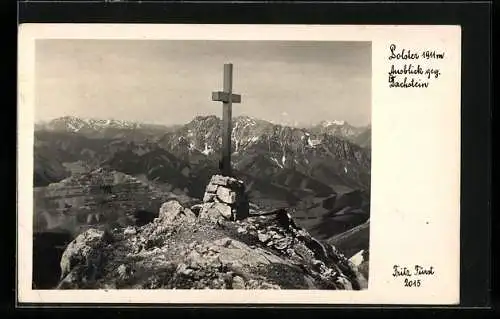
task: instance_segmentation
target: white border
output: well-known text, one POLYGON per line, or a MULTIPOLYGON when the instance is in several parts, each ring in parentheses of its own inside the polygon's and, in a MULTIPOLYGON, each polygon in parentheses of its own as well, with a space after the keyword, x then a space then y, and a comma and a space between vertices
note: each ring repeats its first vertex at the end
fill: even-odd
POLYGON ((272 303, 308 304, 331 303, 358 304, 456 304, 459 300, 459 244, 460 94, 460 28, 456 26, 361 26, 340 25, 334 26, 308 25, 172 25, 116 24, 22 24, 19 31, 18 193, 18 297, 20 302, 95 303, 272 303), (64 290, 31 290, 33 198, 32 189, 33 156, 34 60, 36 39, 70 39, 210 40, 372 41, 372 196, 370 243, 370 270, 369 289, 362 291, 287 290, 281 291, 144 290, 64 290), (388 89, 386 79, 389 67, 387 52, 390 42, 411 47, 437 47, 445 51, 448 57, 440 65, 444 75, 430 88, 424 91, 388 89), (418 289, 405 288, 391 277, 393 263, 422 263, 435 265, 438 275, 418 289), (421 203, 422 198, 427 201, 426 206, 421 203))

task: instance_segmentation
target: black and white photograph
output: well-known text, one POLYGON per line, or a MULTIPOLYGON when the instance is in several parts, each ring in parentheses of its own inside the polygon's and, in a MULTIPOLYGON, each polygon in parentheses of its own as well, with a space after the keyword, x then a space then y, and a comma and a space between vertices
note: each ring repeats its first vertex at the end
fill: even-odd
POLYGON ((34 46, 34 101, 32 290, 90 289, 182 289, 367 290, 370 273, 370 217, 372 98, 372 41, 358 41, 90 39, 49 39, 36 39, 34 46))

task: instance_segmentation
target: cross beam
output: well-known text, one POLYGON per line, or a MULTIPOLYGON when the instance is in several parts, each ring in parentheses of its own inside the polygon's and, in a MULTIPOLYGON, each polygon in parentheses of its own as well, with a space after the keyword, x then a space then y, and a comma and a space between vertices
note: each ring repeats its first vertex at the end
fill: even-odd
POLYGON ((241 95, 235 94, 232 93, 232 76, 233 66, 230 62, 224 65, 223 91, 212 92, 212 101, 216 101, 223 102, 223 116, 222 147, 221 162, 222 166, 221 169, 224 176, 231 176, 231 141, 232 125, 231 121, 232 115, 232 103, 241 103, 241 95))

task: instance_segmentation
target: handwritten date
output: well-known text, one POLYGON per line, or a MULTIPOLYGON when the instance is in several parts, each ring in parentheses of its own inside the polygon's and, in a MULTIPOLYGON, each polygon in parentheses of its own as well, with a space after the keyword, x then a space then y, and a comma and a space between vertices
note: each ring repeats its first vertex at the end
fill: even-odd
POLYGON ((404 287, 419 287, 421 286, 421 282, 420 279, 414 280, 410 280, 407 278, 405 278, 404 283, 404 287))

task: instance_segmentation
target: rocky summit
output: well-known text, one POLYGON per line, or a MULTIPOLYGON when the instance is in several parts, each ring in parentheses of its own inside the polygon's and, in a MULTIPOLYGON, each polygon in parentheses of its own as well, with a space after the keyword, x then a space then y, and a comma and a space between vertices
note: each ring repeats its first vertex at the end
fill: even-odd
POLYGON ((61 278, 58 289, 317 289, 359 290, 367 288, 367 277, 360 272, 357 267, 332 245, 316 240, 305 230, 296 225, 290 211, 281 209, 265 213, 257 211, 249 216, 243 182, 229 177, 214 175, 207 187, 203 203, 187 207, 175 200, 166 201, 161 207, 157 218, 145 225, 101 230, 91 228, 80 234, 68 245, 61 258, 61 278))

